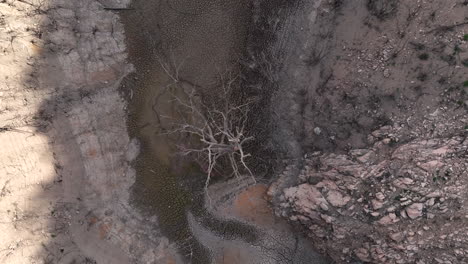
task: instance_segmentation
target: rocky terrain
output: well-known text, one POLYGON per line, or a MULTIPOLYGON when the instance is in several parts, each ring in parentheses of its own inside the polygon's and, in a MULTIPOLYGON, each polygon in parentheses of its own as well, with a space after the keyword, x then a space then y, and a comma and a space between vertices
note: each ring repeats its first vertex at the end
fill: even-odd
MULTIPOLYGON (((350 150, 348 154, 337 154, 317 152, 308 154, 299 175, 297 185, 284 189, 278 198, 276 212, 291 221, 307 228, 307 232, 317 246, 334 257, 338 263, 345 263, 357 260, 373 263, 466 263, 468 254, 466 247, 468 212, 467 196, 464 191, 468 186, 467 175, 468 141, 465 136, 437 139, 420 139, 401 144, 391 143, 397 141, 390 127, 385 127, 372 133, 371 137, 376 141, 371 148, 350 150)), ((284 177, 291 177, 292 167, 285 171, 284 177)), ((276 186, 271 186, 270 195, 274 194, 276 186)))
POLYGON ((286 81, 278 88, 288 95, 288 100, 279 99, 278 105, 284 109, 279 118, 283 123, 281 131, 289 131, 289 140, 278 134, 278 144, 282 144, 289 154, 285 156, 286 168, 282 175, 271 187, 269 193, 277 214, 284 217, 309 235, 316 246, 339 263, 466 263, 468 251, 466 244, 467 202, 465 192, 468 177, 467 162, 468 97, 467 76, 468 41, 467 4, 461 1, 323 1, 317 8, 316 13, 311 14, 312 5, 305 4, 304 12, 295 14, 284 30, 301 31, 294 40, 286 39, 280 42, 282 51, 292 46, 301 48, 289 51, 285 57, 286 69, 280 78, 286 81), (312 15, 316 22, 310 23, 312 15))

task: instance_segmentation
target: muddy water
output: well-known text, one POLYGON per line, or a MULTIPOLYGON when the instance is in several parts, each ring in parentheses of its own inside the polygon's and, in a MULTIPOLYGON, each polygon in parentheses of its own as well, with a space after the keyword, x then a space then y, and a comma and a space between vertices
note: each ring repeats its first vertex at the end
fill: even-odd
POLYGON ((171 80, 161 66, 161 61, 175 65, 180 68, 179 74, 181 78, 207 91, 215 91, 215 82, 219 73, 227 69, 233 70, 244 49, 250 14, 248 1, 214 0, 194 0, 160 1, 136 0, 131 5, 132 9, 121 14, 125 28, 130 61, 136 66, 136 72, 126 78, 122 84, 122 91, 129 100, 129 112, 128 125, 130 136, 138 138, 141 144, 141 153, 136 162, 137 178, 134 188, 133 200, 145 211, 158 216, 160 227, 165 235, 178 244, 180 250, 183 255, 191 255, 189 261, 193 263, 211 263, 209 252, 192 235, 188 227, 186 212, 190 211, 205 222, 206 226, 215 232, 252 242, 256 239, 255 230, 248 226, 239 223, 216 220, 203 210, 201 203, 202 186, 196 183, 203 182, 203 174, 199 172, 197 166, 176 156, 174 146, 184 140, 176 135, 163 134, 171 123, 163 116, 176 116, 177 108, 166 89, 171 80))
MULTIPOLYGON (((255 97, 258 101, 253 107, 248 130, 255 136, 257 143, 250 147, 249 152, 263 160, 253 164, 257 171, 265 171, 272 159, 269 154, 276 151, 266 143, 268 135, 272 129, 265 120, 269 120, 270 99, 274 85, 271 71, 264 71, 263 65, 271 66, 266 59, 268 55, 264 49, 265 43, 272 41, 276 32, 280 13, 288 14, 289 4, 281 0, 258 1, 255 10, 250 0, 165 0, 161 1, 134 0, 131 10, 123 11, 121 17, 125 27, 130 61, 136 68, 135 73, 127 77, 122 84, 122 91, 129 101, 128 126, 130 136, 138 139, 141 144, 141 152, 134 165, 137 172, 137 178, 133 190, 133 201, 150 215, 157 215, 160 229, 171 241, 177 244, 179 251, 185 258, 184 263, 292 263, 298 264, 328 263, 314 251, 304 238, 290 230, 286 223, 278 223, 272 213, 265 217, 278 224, 267 226, 237 217, 215 211, 216 215, 206 211, 203 202, 204 175, 197 165, 176 155, 174 146, 188 141, 178 135, 165 134, 172 121, 162 117, 168 116, 177 118, 178 110, 166 88, 173 81, 161 66, 161 62, 171 64, 178 69, 179 78, 206 94, 216 94, 218 90, 217 80, 225 71, 236 71, 240 66, 239 59, 249 58, 241 91, 243 97, 255 97), (260 9, 268 14, 262 16, 252 11, 260 9), (238 260, 237 256, 242 256, 242 261, 238 260)), ((235 192, 238 182, 231 186, 223 182, 223 195, 235 192)))

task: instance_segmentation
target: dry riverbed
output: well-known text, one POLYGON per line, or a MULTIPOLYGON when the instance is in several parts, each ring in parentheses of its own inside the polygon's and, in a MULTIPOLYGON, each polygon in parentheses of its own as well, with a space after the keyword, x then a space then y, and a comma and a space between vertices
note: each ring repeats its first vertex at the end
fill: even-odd
POLYGON ((331 257, 337 263, 467 263, 468 256, 466 223, 468 218, 467 185, 468 25, 466 0, 422 0, 294 1, 280 4, 276 1, 182 0, 165 1, 121 0, 0 0, 0 194, 0 263, 7 263, 308 263, 330 263, 314 251, 331 257), (250 179, 232 179, 211 185, 206 203, 203 188, 203 175, 197 165, 176 155, 174 145, 185 141, 182 136, 163 133, 172 124, 162 117, 176 116, 177 110, 166 88, 173 81, 163 67, 168 63, 176 67, 183 82, 208 94, 216 92, 220 71, 244 72, 245 93, 258 99, 250 121, 254 135, 263 139, 250 149, 260 158, 255 171, 268 167, 255 184, 250 179))

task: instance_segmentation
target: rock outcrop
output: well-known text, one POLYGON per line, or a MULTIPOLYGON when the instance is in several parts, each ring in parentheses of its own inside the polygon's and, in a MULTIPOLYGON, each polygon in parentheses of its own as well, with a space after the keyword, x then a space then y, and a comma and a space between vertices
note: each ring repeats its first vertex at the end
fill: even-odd
POLYGON ((421 139, 399 144, 398 139, 391 133, 392 127, 384 127, 371 134, 375 142, 371 148, 351 150, 346 154, 327 154, 316 152, 306 158, 296 184, 290 187, 282 189, 278 187, 269 189, 276 208, 276 213, 302 226, 318 247, 331 256, 339 263, 348 263, 353 260, 374 263, 466 263, 468 254, 467 239, 468 204, 466 190, 468 186, 468 141, 465 136, 427 140, 421 139))

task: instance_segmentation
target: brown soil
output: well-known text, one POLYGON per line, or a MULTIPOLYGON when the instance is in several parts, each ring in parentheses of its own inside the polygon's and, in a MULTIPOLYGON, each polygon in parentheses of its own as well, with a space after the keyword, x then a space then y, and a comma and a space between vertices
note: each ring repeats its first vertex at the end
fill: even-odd
POLYGON ((268 187, 262 184, 258 184, 250 187, 240 193, 235 199, 233 204, 232 213, 238 217, 246 221, 251 222, 257 225, 265 227, 270 226, 274 223, 273 212, 270 207, 268 203, 266 192, 268 187))

